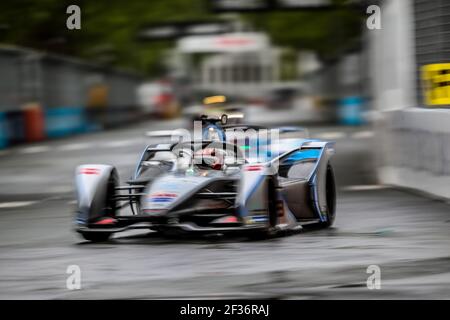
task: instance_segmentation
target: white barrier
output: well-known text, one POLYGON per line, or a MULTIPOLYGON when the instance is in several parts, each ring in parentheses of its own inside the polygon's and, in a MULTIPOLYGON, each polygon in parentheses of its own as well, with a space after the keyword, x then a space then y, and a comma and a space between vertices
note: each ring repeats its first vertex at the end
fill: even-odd
POLYGON ((450 109, 439 109, 408 108, 399 110, 387 111, 382 113, 382 118, 377 125, 377 150, 378 176, 381 183, 416 189, 439 197, 450 198, 450 109))

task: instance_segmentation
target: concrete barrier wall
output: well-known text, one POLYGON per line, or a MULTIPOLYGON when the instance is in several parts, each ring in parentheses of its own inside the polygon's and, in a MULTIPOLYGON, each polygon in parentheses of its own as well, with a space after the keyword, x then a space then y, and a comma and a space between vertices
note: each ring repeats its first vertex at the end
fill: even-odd
POLYGON ((376 155, 378 164, 378 176, 381 183, 389 184, 419 190, 439 197, 450 198, 450 109, 442 109, 406 108, 401 110, 383 111, 382 117, 376 125, 377 137, 376 155))

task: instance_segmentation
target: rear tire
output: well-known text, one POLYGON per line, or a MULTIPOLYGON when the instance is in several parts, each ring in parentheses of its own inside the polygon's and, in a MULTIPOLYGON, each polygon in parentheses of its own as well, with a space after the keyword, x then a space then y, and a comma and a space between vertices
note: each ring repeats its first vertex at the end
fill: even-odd
POLYGON ((112 233, 104 232, 90 232, 88 233, 81 233, 82 236, 85 240, 93 242, 104 242, 108 240, 110 238, 111 234, 112 233))
POLYGON ((336 185, 333 167, 328 163, 326 178, 326 190, 327 206, 328 210, 327 215, 327 221, 320 223, 325 229, 333 225, 336 215, 336 185))

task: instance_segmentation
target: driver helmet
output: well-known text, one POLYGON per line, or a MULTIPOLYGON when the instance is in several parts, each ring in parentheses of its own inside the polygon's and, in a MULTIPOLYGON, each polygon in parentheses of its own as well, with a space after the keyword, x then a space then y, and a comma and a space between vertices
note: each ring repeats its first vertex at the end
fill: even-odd
POLYGON ((201 168, 206 169, 221 170, 223 167, 226 154, 225 150, 218 148, 210 148, 208 147, 197 151, 194 156, 196 164, 201 168))

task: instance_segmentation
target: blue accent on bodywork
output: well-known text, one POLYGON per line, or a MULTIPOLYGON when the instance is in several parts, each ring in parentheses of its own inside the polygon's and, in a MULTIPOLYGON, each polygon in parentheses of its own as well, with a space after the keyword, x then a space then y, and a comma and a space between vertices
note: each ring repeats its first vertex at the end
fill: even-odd
POLYGON ((266 215, 253 215, 255 216, 251 216, 251 219, 255 222, 264 222, 268 221, 268 216, 266 215))
POLYGON ((146 201, 150 202, 161 203, 170 202, 174 201, 174 198, 161 197, 159 198, 150 198, 152 199, 146 201))
POLYGON ((320 151, 322 150, 318 149, 307 149, 305 150, 299 150, 294 152, 285 159, 284 162, 287 163, 294 162, 305 159, 317 159, 321 155, 320 151))
MULTIPOLYGON (((259 147, 258 154, 262 157, 265 155, 266 158, 259 162, 263 162, 270 161, 279 156, 289 151, 300 148, 303 145, 308 142, 315 142, 321 140, 313 139, 306 139, 291 138, 287 139, 281 139, 279 143, 271 145, 267 144, 265 145, 261 144, 259 147)), ((313 156, 313 153, 309 153, 310 157, 318 158, 320 156, 313 156)), ((306 151, 312 151, 316 149, 303 150, 306 151)))

